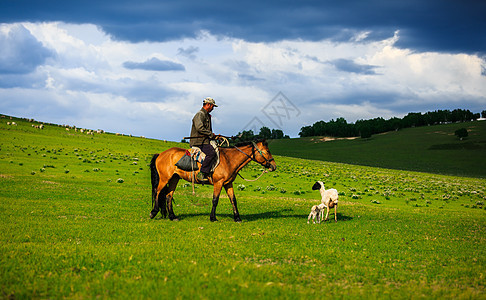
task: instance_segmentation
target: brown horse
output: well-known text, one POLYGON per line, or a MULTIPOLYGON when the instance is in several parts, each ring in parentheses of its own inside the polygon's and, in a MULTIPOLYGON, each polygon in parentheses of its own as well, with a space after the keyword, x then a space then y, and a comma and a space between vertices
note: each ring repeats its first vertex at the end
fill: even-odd
MULTIPOLYGON (((210 184, 214 186, 212 205, 210 217, 210 221, 217 221, 216 216, 216 209, 222 188, 224 187, 233 207, 234 218, 235 222, 241 222, 233 187, 233 183, 239 171, 252 160, 272 171, 276 170, 277 166, 268 148, 267 141, 262 141, 248 142, 228 148, 219 148, 220 156, 220 162, 210 178, 210 184)), ((169 214, 169 220, 178 220, 173 211, 172 199, 178 182, 181 178, 187 181, 191 182, 193 177, 197 175, 197 170, 193 175, 192 171, 186 171, 174 166, 185 153, 185 149, 174 147, 153 156, 150 164, 151 172, 153 209, 150 214, 150 218, 154 218, 160 210, 164 218, 169 214)))

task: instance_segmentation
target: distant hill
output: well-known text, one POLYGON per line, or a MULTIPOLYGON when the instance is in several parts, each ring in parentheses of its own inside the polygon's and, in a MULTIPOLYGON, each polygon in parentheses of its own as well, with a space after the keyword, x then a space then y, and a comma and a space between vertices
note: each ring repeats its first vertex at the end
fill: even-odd
MULTIPOLYGON (((486 178, 486 121, 470 122, 439 125, 411 128, 375 135, 368 139, 354 138, 333 139, 328 137, 311 137, 288 139, 270 140, 270 150, 276 155, 368 166, 459 176, 486 178), (453 134, 456 130, 465 127, 468 131, 468 137, 461 141, 453 134)), ((9 117, 2 114, 0 130, 16 129, 18 134, 38 133, 43 132, 42 136, 50 136, 57 139, 59 144, 76 142, 78 146, 88 143, 93 139, 63 139, 93 133, 95 140, 102 137, 106 145, 111 144, 111 139, 117 138, 115 134, 99 134, 94 130, 85 130, 81 134, 81 129, 62 125, 51 124, 38 121, 9 117), (41 124, 47 125, 44 130, 38 128, 41 124), (7 125, 15 122, 22 126, 7 125)), ((161 150, 161 141, 157 140, 146 139, 144 149, 150 153, 155 153, 161 150)), ((164 147, 175 146, 186 147, 187 145, 176 143, 163 143, 164 147)), ((128 148, 138 139, 120 139, 127 143, 128 148)), ((5 142, 3 134, 0 134, 0 141, 5 142)), ((32 143, 38 143, 34 139, 32 143)))
POLYGON ((273 155, 277 155, 369 166, 442 174, 472 177, 486 177, 486 121, 458 123, 411 128, 375 135, 367 139, 358 138, 350 139, 332 139, 324 137, 309 137, 292 139, 272 140, 270 146, 273 155), (470 135, 462 141, 454 135, 455 130, 465 127, 470 135))

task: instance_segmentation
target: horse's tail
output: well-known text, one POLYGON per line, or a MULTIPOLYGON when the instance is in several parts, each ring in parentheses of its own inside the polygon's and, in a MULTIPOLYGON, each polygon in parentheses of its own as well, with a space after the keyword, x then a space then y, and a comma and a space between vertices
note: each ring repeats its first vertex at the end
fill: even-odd
POLYGON ((151 175, 152 193, 152 211, 155 212, 154 216, 159 211, 159 207, 163 216, 165 218, 167 214, 167 210, 165 197, 166 191, 164 194, 165 186, 164 188, 159 195, 163 195, 162 201, 158 201, 157 196, 157 191, 160 179, 156 165, 156 161, 159 155, 160 154, 155 154, 152 158, 150 164, 151 175))
POLYGON ((157 188, 159 180, 159 177, 158 172, 156 166, 156 159, 158 158, 159 154, 155 154, 152 158, 150 164, 151 175, 152 195, 152 207, 154 206, 156 198, 157 192, 157 188))
POLYGON ((159 154, 155 154, 152 158, 150 164, 151 175, 152 195, 152 207, 153 209, 155 204, 157 193, 157 189, 159 181, 159 177, 158 172, 156 166, 156 159, 158 158, 159 154))

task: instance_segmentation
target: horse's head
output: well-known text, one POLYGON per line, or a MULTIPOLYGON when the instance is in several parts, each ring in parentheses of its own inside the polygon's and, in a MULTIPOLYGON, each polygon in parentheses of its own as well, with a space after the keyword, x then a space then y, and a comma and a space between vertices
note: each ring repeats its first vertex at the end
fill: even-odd
POLYGON ((277 168, 276 162, 272 156, 268 147, 268 143, 264 140, 262 141, 253 142, 254 152, 254 160, 259 163, 263 166, 271 171, 275 171, 277 168))

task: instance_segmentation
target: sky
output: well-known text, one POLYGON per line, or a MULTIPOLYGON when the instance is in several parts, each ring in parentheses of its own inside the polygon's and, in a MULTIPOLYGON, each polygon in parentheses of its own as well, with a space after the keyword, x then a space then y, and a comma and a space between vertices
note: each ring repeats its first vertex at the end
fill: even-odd
POLYGON ((292 137, 297 137, 301 128, 321 120, 327 121, 343 117, 350 123, 361 119, 401 117, 410 112, 424 112, 442 109, 468 109, 477 114, 486 108, 486 0, 416 0, 272 1, 252 0, 242 1, 77 0, 0 0, 0 113, 47 122, 166 140, 178 141, 189 135, 192 117, 201 108, 204 97, 213 97, 218 105, 212 113, 215 134, 233 136, 244 130, 253 130, 256 134, 262 126, 280 130, 292 137))

